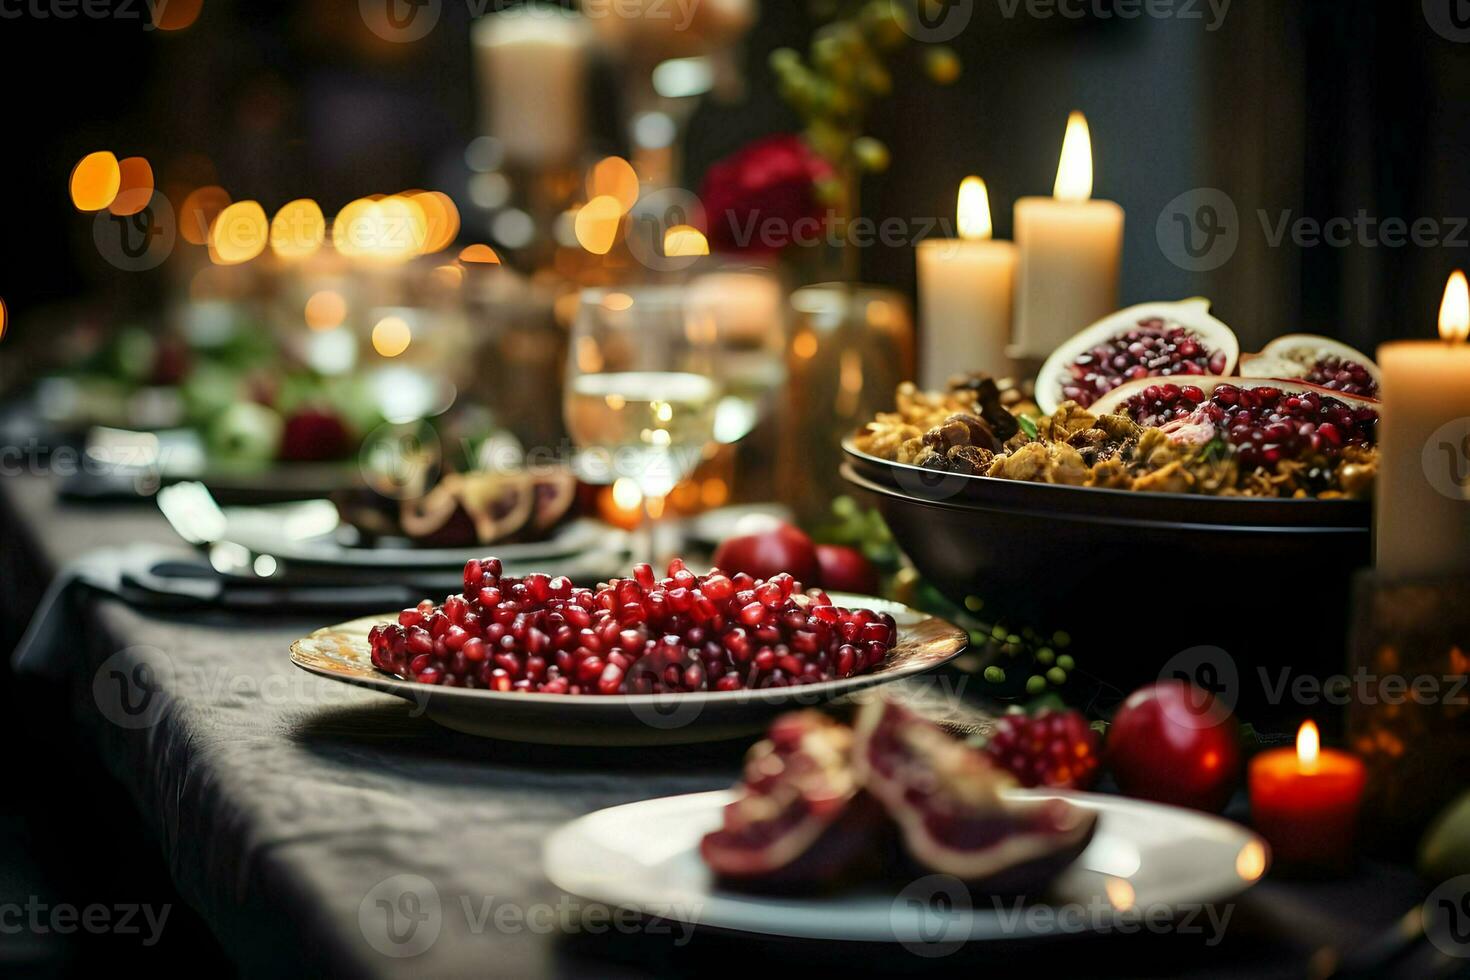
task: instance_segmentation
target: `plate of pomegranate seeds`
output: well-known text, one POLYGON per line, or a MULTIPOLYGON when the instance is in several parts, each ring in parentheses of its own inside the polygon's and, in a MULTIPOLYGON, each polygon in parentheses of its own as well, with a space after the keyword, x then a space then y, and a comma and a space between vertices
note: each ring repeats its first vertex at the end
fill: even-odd
POLYGON ((808 590, 786 573, 762 581, 743 574, 696 574, 676 558, 661 578, 647 565, 634 566, 631 576, 583 589, 562 576, 506 577, 497 558, 468 561, 462 592, 394 613, 327 627, 292 644, 292 662, 311 673, 405 698, 445 727, 471 734, 519 741, 575 745, 679 744, 728 738, 757 731, 782 711, 832 700, 856 691, 928 671, 949 661, 966 647, 967 633, 946 621, 886 600, 808 590))
POLYGON ((901 944, 922 955, 942 955, 967 942, 1019 941, 1110 931, 1223 929, 1228 921, 1228 902, 1260 880, 1270 861, 1262 839, 1239 825, 1205 813, 1120 797, 1047 789, 1021 789, 979 751, 888 696, 867 699, 851 728, 813 710, 782 715, 747 755, 742 781, 735 789, 644 801, 601 810, 561 827, 547 839, 543 861, 550 882, 571 895, 686 924, 790 938, 901 944))

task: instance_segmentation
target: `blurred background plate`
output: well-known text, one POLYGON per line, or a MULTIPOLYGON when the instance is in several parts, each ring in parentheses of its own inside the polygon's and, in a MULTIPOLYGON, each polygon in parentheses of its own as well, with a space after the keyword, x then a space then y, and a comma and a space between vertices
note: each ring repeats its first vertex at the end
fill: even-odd
POLYGON ((626 550, 626 533, 594 519, 575 519, 553 530, 545 540, 442 548, 418 546, 402 538, 383 538, 372 544, 365 543, 355 529, 342 523, 335 505, 326 499, 255 507, 237 506, 223 508, 226 538, 254 551, 263 552, 293 563, 334 566, 346 569, 435 568, 462 569, 468 558, 491 554, 508 563, 522 564, 598 550, 626 550))

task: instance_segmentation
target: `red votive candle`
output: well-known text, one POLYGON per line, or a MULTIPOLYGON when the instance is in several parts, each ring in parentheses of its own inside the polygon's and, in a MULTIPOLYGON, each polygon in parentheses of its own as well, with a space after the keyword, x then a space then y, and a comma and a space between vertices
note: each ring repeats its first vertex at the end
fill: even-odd
POLYGON ((1308 721, 1300 729, 1295 749, 1285 748, 1263 752, 1252 760, 1249 769, 1249 787, 1253 824, 1271 846, 1275 860, 1283 865, 1315 869, 1342 869, 1351 862, 1366 777, 1365 765, 1349 753, 1322 748, 1316 723, 1308 721))

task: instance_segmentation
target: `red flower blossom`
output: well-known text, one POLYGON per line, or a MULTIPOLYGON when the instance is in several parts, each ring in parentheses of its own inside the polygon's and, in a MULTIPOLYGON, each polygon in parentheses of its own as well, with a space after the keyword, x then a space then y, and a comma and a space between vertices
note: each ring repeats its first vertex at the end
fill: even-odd
POLYGON ((700 193, 709 225, 709 241, 714 251, 764 255, 774 253, 792 241, 798 221, 824 220, 825 209, 819 201, 815 184, 834 175, 832 166, 797 135, 785 134, 761 139, 710 167, 700 193))

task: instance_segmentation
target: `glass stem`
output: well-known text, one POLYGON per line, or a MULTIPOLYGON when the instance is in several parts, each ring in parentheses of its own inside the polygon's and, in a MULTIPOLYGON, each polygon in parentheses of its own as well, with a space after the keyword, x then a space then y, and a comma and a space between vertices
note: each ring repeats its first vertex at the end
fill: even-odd
POLYGON ((660 556, 658 548, 658 528, 664 508, 665 499, 644 495, 641 504, 641 518, 635 550, 639 561, 647 562, 657 571, 660 567, 660 556))

